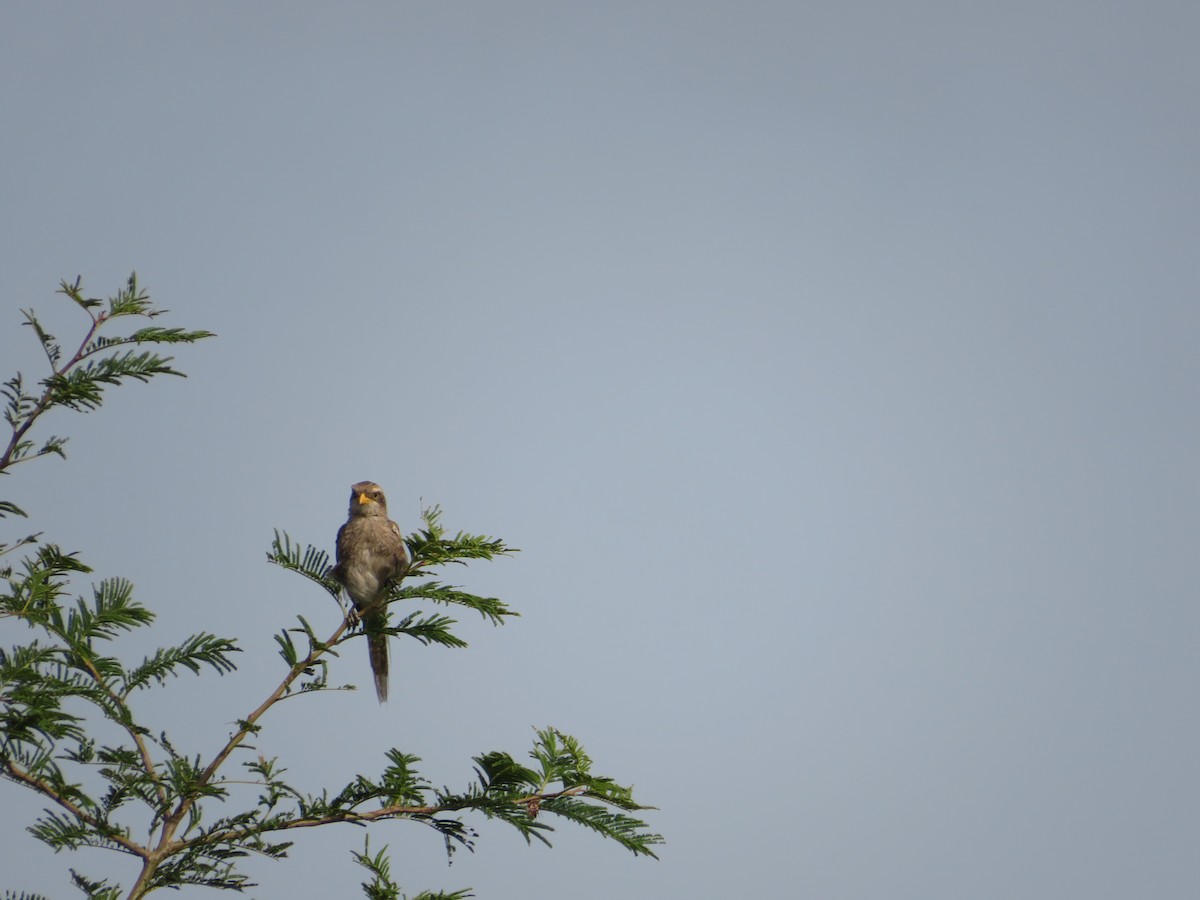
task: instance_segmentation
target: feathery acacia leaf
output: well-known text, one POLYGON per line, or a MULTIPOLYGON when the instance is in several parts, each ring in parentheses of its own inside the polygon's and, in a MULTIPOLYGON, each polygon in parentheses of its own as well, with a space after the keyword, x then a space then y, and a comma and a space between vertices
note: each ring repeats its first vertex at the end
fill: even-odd
POLYGON ((81 357, 86 357, 108 348, 129 344, 154 343, 192 343, 205 338, 217 336, 213 333, 204 330, 192 331, 177 327, 167 328, 154 326, 139 329, 129 335, 116 337, 98 336, 86 345, 81 352, 81 357))
POLYGON ((324 587, 335 599, 340 598, 342 588, 332 577, 328 553, 311 545, 306 545, 302 548, 299 544, 293 544, 289 535, 276 529, 270 550, 267 554, 268 561, 283 568, 296 572, 324 587))
POLYGON ((119 385, 124 378, 146 382, 155 375, 167 374, 184 377, 184 373, 169 367, 172 357, 163 357, 148 351, 140 353, 130 350, 124 353, 97 359, 50 376, 42 381, 52 406, 62 406, 79 411, 88 412, 101 406, 104 386, 119 385))
POLYGON ((657 858, 651 847, 662 842, 661 836, 645 833, 646 823, 623 813, 605 809, 577 798, 567 796, 547 799, 540 803, 540 811, 547 812, 588 828, 620 844, 635 855, 644 855, 657 858))
POLYGON ((73 869, 69 869, 73 884, 87 896, 88 900, 119 900, 123 892, 119 885, 109 885, 106 880, 91 880, 81 875, 73 869))
POLYGON ((32 310, 20 310, 26 319, 24 323, 33 329, 42 347, 53 370, 57 371, 61 359, 62 351, 54 336, 46 331, 34 314, 32 310))
POLYGON ((104 302, 84 296, 79 277, 72 283, 62 280, 58 291, 74 301, 90 318, 91 326, 75 352, 68 358, 54 336, 47 331, 32 310, 22 310, 25 322, 34 332, 47 357, 51 374, 40 380, 41 394, 36 395, 26 390, 23 376, 19 373, 7 380, 0 389, 5 399, 4 417, 13 430, 7 447, 0 452, 0 473, 15 464, 48 455, 65 456, 65 438, 50 436, 35 450, 36 443, 26 435, 42 414, 56 406, 87 413, 101 406, 104 388, 131 379, 145 382, 157 375, 184 375, 170 366, 173 359, 150 352, 112 352, 123 344, 165 344, 190 343, 214 335, 206 331, 190 331, 180 328, 145 327, 125 336, 99 335, 99 330, 115 317, 137 314, 152 319, 164 312, 153 308, 147 293, 139 287, 135 273, 130 276, 125 289, 108 300, 108 311, 99 311, 104 302))
POLYGON ((199 675, 203 665, 207 665, 219 674, 225 674, 235 670, 236 666, 228 656, 233 653, 242 651, 233 641, 205 633, 200 633, 189 637, 184 643, 176 647, 159 649, 153 657, 147 657, 141 665, 129 672, 125 679, 122 694, 126 696, 134 690, 149 687, 152 681, 162 685, 170 676, 178 676, 180 667, 199 675))
MULTIPOLYGON (((0 707, 0 757, 17 753, 20 747, 33 748, 29 752, 44 750, 59 741, 83 738, 82 718, 63 709, 62 700, 71 695, 71 684, 54 677, 53 671, 61 664, 61 649, 35 643, 16 647, 8 652, 0 650, 0 694, 5 698, 0 707)), ((24 758, 25 768, 34 772, 40 764, 35 757, 24 758)))
POLYGON ((0 615, 10 615, 24 618, 32 625, 62 625, 62 614, 55 601, 65 593, 70 575, 77 573, 90 573, 91 569, 79 561, 76 553, 65 553, 56 545, 46 544, 39 547, 33 557, 24 557, 19 564, 23 574, 8 572, 3 576, 8 583, 8 593, 0 593, 0 615))
POLYGON ((35 410, 38 398, 25 390, 23 377, 20 372, 3 383, 0 391, 6 399, 4 418, 14 427, 24 420, 35 410))
POLYGON ((26 512, 15 504, 10 501, 0 501, 0 518, 11 515, 15 515, 28 518, 28 516, 26 512))
POLYGON ((433 644, 455 648, 464 648, 468 643, 455 635, 448 629, 457 622, 449 617, 436 614, 423 615, 413 612, 398 622, 385 628, 382 633, 393 636, 407 635, 426 645, 433 644))
POLYGON ((591 761, 576 739, 553 728, 539 729, 530 757, 541 764, 541 772, 520 765, 504 752, 492 752, 475 758, 481 799, 505 799, 523 809, 528 821, 523 823, 508 806, 491 803, 478 807, 487 815, 504 820, 518 829, 527 840, 534 838, 549 843, 542 831, 554 830, 542 824, 537 831, 531 826, 539 813, 545 811, 585 826, 617 842, 635 854, 656 857, 651 847, 663 842, 661 836, 647 831, 645 822, 625 813, 650 808, 634 802, 631 788, 620 786, 610 778, 590 774, 591 761), (563 785, 560 791, 549 790, 556 785, 563 785))
POLYGON ((501 555, 507 555, 520 551, 506 546, 502 540, 486 536, 474 535, 460 531, 451 538, 447 538, 445 530, 441 524, 442 509, 435 505, 422 510, 422 517, 425 527, 405 538, 411 560, 410 573, 420 575, 417 570, 449 563, 464 564, 471 559, 489 560, 501 555))
POLYGON ((91 847, 128 852, 115 838, 121 836, 120 831, 109 828, 99 828, 66 814, 55 811, 48 811, 28 829, 34 836, 50 846, 73 850, 85 847, 91 847))
POLYGON ((520 614, 511 609, 501 600, 468 593, 454 586, 442 584, 438 582, 424 582, 394 588, 389 599, 399 600, 425 599, 439 604, 450 605, 461 605, 475 610, 495 625, 503 625, 505 617, 516 617, 520 614))
POLYGON ((400 888, 392 878, 387 845, 373 857, 370 852, 369 835, 364 835, 364 848, 362 853, 352 851, 352 856, 357 864, 366 869, 372 876, 371 881, 360 883, 367 900, 464 900, 476 896, 468 889, 451 892, 435 892, 425 891, 410 898, 400 893, 400 888))
POLYGON ((287 666, 291 668, 297 665, 299 661, 299 657, 294 643, 286 629, 273 636, 280 649, 279 652, 287 666))
POLYGON ((150 624, 155 618, 154 613, 132 601, 132 584, 124 578, 111 578, 101 582, 94 588, 94 599, 91 607, 81 599, 67 617, 64 634, 79 643, 89 643, 95 640, 112 640, 119 631, 130 631, 138 627, 150 624))
POLYGON ((90 310, 103 305, 103 301, 93 298, 84 298, 82 290, 82 276, 78 276, 72 284, 63 279, 57 292, 66 296, 71 299, 91 315, 90 310))
POLYGON ((152 305, 148 294, 138 286, 136 271, 129 276, 126 287, 108 300, 109 306, 107 314, 108 318, 126 315, 139 315, 154 317, 166 311, 155 310, 152 305))
POLYGON ((364 849, 362 854, 352 851, 352 856, 357 864, 368 870, 372 876, 372 880, 361 884, 365 896, 370 900, 400 900, 399 886, 392 880, 390 872, 390 862, 386 846, 374 856, 370 855, 368 834, 364 838, 364 849))

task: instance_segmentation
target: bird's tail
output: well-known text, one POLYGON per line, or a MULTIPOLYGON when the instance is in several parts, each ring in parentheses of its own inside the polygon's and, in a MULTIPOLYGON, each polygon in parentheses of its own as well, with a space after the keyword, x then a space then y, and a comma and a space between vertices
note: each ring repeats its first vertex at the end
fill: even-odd
POLYGON ((370 663, 373 674, 377 695, 380 703, 386 702, 388 698, 388 652, 386 635, 373 635, 368 638, 368 644, 370 663))
MULTIPOLYGON (((380 703, 386 702, 388 698, 389 664, 388 657, 388 638, 386 634, 371 634, 369 626, 367 635, 370 664, 374 679, 377 696, 380 703)), ((382 619, 378 624, 383 625, 382 619)))

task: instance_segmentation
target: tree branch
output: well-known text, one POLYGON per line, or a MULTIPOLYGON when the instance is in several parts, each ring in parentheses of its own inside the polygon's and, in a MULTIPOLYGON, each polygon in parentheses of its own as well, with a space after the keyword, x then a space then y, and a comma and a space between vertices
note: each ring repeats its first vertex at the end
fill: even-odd
MULTIPOLYGON (((294 665, 287 675, 263 702, 241 722, 241 727, 226 743, 199 776, 196 786, 203 787, 211 783, 220 768, 247 736, 252 733, 257 722, 274 704, 283 699, 291 685, 325 653, 329 647, 335 644, 349 626, 349 620, 344 620, 326 641, 311 649, 307 657, 294 665)), ((175 811, 166 817, 158 850, 171 845, 171 840, 179 824, 199 799, 199 793, 194 793, 182 801, 175 811)))
POLYGON ((164 809, 168 802, 167 795, 143 736, 134 725, 132 715, 128 707, 110 688, 94 665, 91 659, 80 655, 80 660, 87 672, 113 704, 125 712, 125 716, 106 715, 110 720, 117 721, 130 737, 138 749, 144 771, 153 784, 161 805, 164 809))
MULTIPOLYGON (((188 841, 177 841, 169 846, 169 852, 176 852, 189 846, 218 844, 225 842, 232 842, 264 834, 340 823, 361 824, 384 820, 416 816, 427 817, 473 809, 475 804, 461 804, 426 806, 391 805, 367 812, 348 811, 330 815, 314 817, 302 817, 283 822, 272 823, 261 828, 234 829, 210 834, 188 841)), ((587 787, 578 786, 558 791, 529 795, 509 801, 515 806, 522 806, 531 811, 530 819, 534 817, 542 802, 563 797, 577 796, 587 792, 587 787)))
MULTIPOLYGON (((18 445, 31 428, 37 419, 51 407, 54 388, 48 385, 33 408, 27 415, 20 426, 13 424, 13 434, 4 453, 0 457, 0 473, 14 464, 12 457, 18 445)), ((84 359, 85 349, 107 317, 102 312, 98 317, 85 308, 85 312, 92 320, 92 324, 75 354, 61 369, 56 366, 54 360, 50 359, 52 372, 56 375, 63 374, 84 359)), ((43 348, 48 350, 43 341, 43 348)))
POLYGON ((130 853, 144 859, 150 855, 146 848, 119 834, 113 832, 110 827, 61 795, 54 786, 16 766, 11 759, 3 759, 4 773, 13 780, 24 785, 49 798, 82 822, 95 829, 106 839, 117 844, 130 853))

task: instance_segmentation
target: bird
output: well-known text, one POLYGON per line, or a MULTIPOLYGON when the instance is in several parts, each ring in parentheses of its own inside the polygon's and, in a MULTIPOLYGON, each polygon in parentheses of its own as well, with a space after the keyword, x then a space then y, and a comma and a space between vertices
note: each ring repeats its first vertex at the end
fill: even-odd
POLYGON ((387 635, 381 632, 386 626, 387 616, 385 599, 390 585, 403 575, 410 561, 407 549, 398 525, 388 517, 385 494, 379 485, 371 481, 359 481, 352 486, 347 520, 338 531, 336 542, 336 564, 331 575, 349 594, 367 637, 370 662, 379 703, 386 702, 388 694, 388 658, 387 635))

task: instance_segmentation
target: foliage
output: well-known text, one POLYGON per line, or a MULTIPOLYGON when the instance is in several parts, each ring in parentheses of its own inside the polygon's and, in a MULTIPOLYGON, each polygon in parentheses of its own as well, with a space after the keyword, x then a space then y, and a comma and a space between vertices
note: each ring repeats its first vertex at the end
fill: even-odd
MULTIPOLYGON (((78 556, 32 534, 0 547, 0 557, 27 546, 23 559, 0 567, 0 621, 22 622, 37 636, 0 651, 0 779, 34 790, 52 805, 28 830, 56 851, 98 846, 133 858, 139 870, 129 889, 70 870, 72 884, 89 898, 141 897, 155 889, 196 885, 240 891, 252 885, 237 867, 248 856, 287 857, 290 831, 345 822, 363 825, 400 818, 425 824, 440 836, 448 853, 474 846, 477 835, 462 819, 469 812, 510 824, 526 839, 547 843, 554 819, 577 823, 639 855, 652 856, 662 837, 647 831, 630 789, 592 771, 592 763, 577 740, 553 728, 537 729, 528 765, 499 750, 474 757, 474 779, 461 789, 434 788, 417 773, 418 756, 392 748, 380 773, 314 793, 303 793, 288 782, 278 758, 241 759, 237 778, 226 772, 269 711, 283 699, 329 689, 329 665, 340 645, 363 634, 343 599, 326 552, 277 531, 267 556, 271 562, 321 586, 342 606, 334 631, 322 639, 304 617, 275 636, 285 673, 256 708, 236 720, 236 729, 211 759, 177 749, 165 730, 144 723, 131 703, 136 692, 167 686, 178 674, 231 673, 240 649, 232 639, 201 632, 130 665, 111 650, 122 634, 152 625, 155 615, 134 600, 132 583, 118 576, 97 581, 88 600, 73 596, 72 580, 93 572, 78 556), (259 791, 248 804, 236 799, 231 787, 248 779, 259 791), (116 727, 116 741, 100 741, 101 723, 116 727)), ((54 407, 86 412, 100 407, 105 387, 164 374, 180 375, 167 356, 124 348, 131 344, 193 343, 211 333, 147 326, 120 338, 98 334, 103 326, 124 316, 161 316, 132 275, 125 289, 105 302, 85 297, 78 280, 59 289, 91 318, 87 334, 69 358, 30 310, 23 313, 45 352, 51 372, 31 391, 20 373, 3 384, 12 435, 0 460, 0 475, 20 463, 48 455, 64 457, 65 438, 51 436, 39 444, 28 436, 39 418, 54 407)), ((495 626, 518 614, 500 599, 480 596, 436 579, 439 567, 514 553, 500 539, 443 529, 440 508, 425 509, 422 529, 406 538, 412 561, 404 582, 393 583, 385 603, 410 610, 387 621, 386 635, 452 648, 466 647, 449 615, 412 606, 421 603, 474 610, 495 626)), ((373 854, 366 842, 353 859, 371 875, 361 888, 371 900, 402 900, 385 849, 373 854)), ((411 900, 457 900, 473 893, 420 893, 411 900)), ((0 515, 26 515, 16 504, 0 500, 0 515)))
MULTIPOLYGON (((54 335, 50 334, 32 310, 23 310, 24 324, 32 328, 46 356, 51 372, 38 383, 39 390, 28 387, 21 372, 6 380, 0 389, 5 401, 4 417, 11 428, 10 440, 0 457, 0 474, 17 464, 52 454, 65 458, 66 439, 52 434, 39 445, 27 435, 36 421, 46 412, 59 407, 85 412, 99 408, 105 388, 130 379, 145 382, 159 374, 184 375, 169 366, 173 359, 151 351, 117 350, 130 345, 188 344, 214 335, 210 332, 148 326, 120 336, 100 335, 100 330, 114 320, 132 316, 154 319, 167 311, 154 308, 147 293, 138 284, 135 272, 121 291, 106 301, 85 297, 80 280, 60 283, 58 292, 68 297, 88 315, 92 323, 74 353, 64 360, 64 352, 54 335)), ((0 516, 26 514, 9 501, 0 501, 0 516)), ((7 548, 0 543, 0 553, 7 548)))

